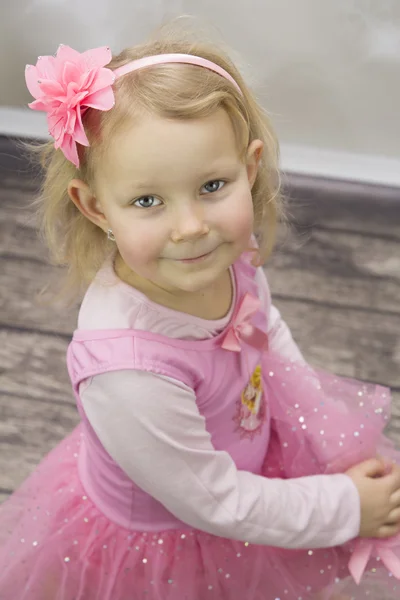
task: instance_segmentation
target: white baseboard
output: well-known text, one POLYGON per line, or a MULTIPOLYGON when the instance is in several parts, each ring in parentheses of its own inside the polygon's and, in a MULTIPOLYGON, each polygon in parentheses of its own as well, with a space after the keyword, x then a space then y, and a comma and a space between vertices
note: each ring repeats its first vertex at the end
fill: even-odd
POLYGON ((28 109, 0 106, 0 135, 22 138, 35 138, 39 139, 48 138, 48 129, 46 121, 46 117, 44 113, 28 109))
POLYGON ((333 179, 394 187, 400 187, 400 159, 395 159, 379 155, 365 155, 290 144, 281 144, 281 163, 284 171, 296 174, 333 179))
MULTIPOLYGON (((281 148, 281 164, 284 172, 315 177, 320 177, 396 187, 400 187, 400 159, 396 159, 380 156, 356 154, 282 143, 281 148)), ((48 138, 45 114, 22 108, 0 107, 0 135, 29 138, 48 138)))

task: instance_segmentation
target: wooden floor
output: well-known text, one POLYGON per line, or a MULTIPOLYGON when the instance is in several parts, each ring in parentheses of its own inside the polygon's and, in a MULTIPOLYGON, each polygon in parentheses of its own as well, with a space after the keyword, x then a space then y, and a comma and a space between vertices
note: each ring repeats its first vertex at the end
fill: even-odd
MULTIPOLYGON (((400 442, 400 191, 334 184, 291 178, 289 191, 292 197, 289 207, 295 227, 291 235, 282 240, 274 257, 266 267, 276 304, 291 327, 295 337, 310 362, 340 374, 389 385, 394 389, 393 419, 388 431, 390 436, 400 442)), ((48 282, 54 272, 47 262, 45 250, 37 239, 29 205, 37 188, 37 180, 25 172, 25 165, 9 141, 0 137, 0 457, 0 501, 14 490, 46 453, 74 427, 78 420, 65 365, 65 352, 76 321, 76 311, 65 313, 54 307, 41 306, 35 300, 36 292, 48 282)))

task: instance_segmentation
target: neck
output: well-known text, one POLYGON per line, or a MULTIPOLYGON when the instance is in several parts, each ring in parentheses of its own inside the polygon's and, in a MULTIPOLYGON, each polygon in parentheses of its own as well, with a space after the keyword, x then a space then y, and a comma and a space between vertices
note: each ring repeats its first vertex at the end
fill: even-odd
POLYGON ((189 292, 164 288, 149 280, 141 277, 134 272, 128 267, 119 254, 117 254, 114 264, 114 269, 118 277, 127 284, 142 293, 151 301, 162 306, 197 317, 209 320, 217 320, 223 318, 229 311, 232 303, 233 293, 233 287, 230 273, 228 269, 221 278, 211 286, 197 292, 189 292))

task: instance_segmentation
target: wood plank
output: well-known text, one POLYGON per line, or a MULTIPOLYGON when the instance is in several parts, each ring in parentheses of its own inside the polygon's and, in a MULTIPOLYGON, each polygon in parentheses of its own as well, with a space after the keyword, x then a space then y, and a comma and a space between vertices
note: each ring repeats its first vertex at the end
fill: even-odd
POLYGON ((29 206, 33 199, 34 195, 31 188, 25 189, 20 186, 14 189, 8 189, 0 187, 0 253, 3 254, 26 257, 43 261, 47 260, 48 253, 38 236, 35 217, 33 208, 29 206))
MULTIPOLYGON (((66 365, 66 353, 68 340, 58 336, 12 331, 0 331, 0 392, 7 396, 24 397, 27 393, 27 386, 29 386, 29 397, 33 400, 37 400, 73 405, 74 401, 66 365)), ((1 406, 5 403, 5 399, 1 401, 1 406)))
POLYGON ((0 504, 6 500, 9 496, 11 492, 0 490, 0 504))
POLYGON ((67 309, 55 304, 44 303, 45 298, 41 298, 37 295, 50 282, 57 283, 57 270, 42 262, 35 262, 21 257, 16 260, 11 257, 0 259, 0 288, 2 292, 0 303, 0 326, 37 329, 68 335, 75 329, 77 320, 77 308, 67 309))
POLYGON ((32 216, 17 209, 7 211, 3 208, 0 208, 0 256, 19 258, 28 258, 34 261, 44 262, 48 263, 48 252, 44 245, 40 240, 34 223, 30 221, 32 216))
POLYGON ((400 448, 400 391, 392 391, 392 416, 388 426, 386 430, 386 433, 391 440, 395 443, 398 449, 400 448))
POLYGON ((18 397, 5 395, 0 407, 0 488, 14 490, 32 471, 46 454, 73 429, 79 421, 78 413, 75 405, 57 402, 42 402, 29 395, 18 397))
POLYGON ((311 225, 320 225, 332 229, 355 231, 369 235, 393 236, 399 240, 400 234, 399 204, 400 198, 400 189, 376 185, 378 186, 348 181, 331 180, 320 178, 289 174, 284 179, 287 211, 291 222, 295 222, 300 228, 304 227, 309 230, 311 225))
POLYGON ((388 311, 400 314, 400 236, 398 241, 367 237, 356 233, 336 232, 315 228, 305 241, 294 235, 289 236, 266 265, 266 270, 273 293, 298 298, 303 298, 336 305, 345 305, 381 311, 388 311))
POLYGON ((294 337, 309 362, 314 365, 345 376, 381 383, 400 389, 400 343, 399 339, 400 323, 400 315, 384 315, 359 312, 357 308, 335 307, 327 311, 325 306, 296 300, 278 300, 274 302, 291 329, 294 337))
POLYGON ((1 202, 13 197, 19 189, 22 193, 21 199, 25 198, 27 193, 30 193, 29 203, 33 200, 33 197, 37 195, 41 188, 41 177, 25 170, 23 171, 13 171, 6 169, 5 171, 1 164, 2 156, 0 154, 0 196, 1 202))
MULTIPOLYGON (((22 185, 22 181, 31 185, 38 185, 38 180, 40 177, 40 169, 33 165, 32 161, 29 157, 27 152, 23 145, 23 140, 18 140, 9 136, 0 135, 0 187, 10 186, 18 182, 22 185)), ((28 141, 32 144, 32 139, 28 141)))

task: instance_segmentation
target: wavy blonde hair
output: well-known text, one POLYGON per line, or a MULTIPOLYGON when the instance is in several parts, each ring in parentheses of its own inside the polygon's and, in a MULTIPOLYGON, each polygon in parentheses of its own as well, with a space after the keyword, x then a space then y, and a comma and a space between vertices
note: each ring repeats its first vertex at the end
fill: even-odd
POLYGON ((244 158, 249 143, 256 138, 264 142, 264 151, 252 192, 255 221, 255 234, 259 249, 256 259, 259 264, 265 261, 274 246, 277 221, 281 208, 278 142, 268 118, 228 55, 214 44, 188 38, 187 34, 174 25, 160 30, 155 37, 143 44, 128 48, 113 58, 107 68, 114 69, 141 57, 165 53, 184 53, 200 56, 216 63, 230 73, 240 86, 242 94, 226 79, 205 68, 184 64, 163 64, 140 70, 119 78, 114 85, 116 104, 112 110, 104 112, 91 109, 85 114, 83 122, 91 147, 79 146, 80 168, 76 167, 66 159, 60 150, 55 150, 52 141, 37 148, 44 168, 44 179, 37 205, 40 231, 49 250, 53 264, 67 268, 64 284, 59 296, 73 301, 79 298, 113 248, 102 230, 81 214, 69 197, 67 191, 69 182, 74 178, 83 179, 95 193, 95 174, 108 149, 113 136, 120 131, 128 119, 136 118, 144 112, 171 119, 196 119, 208 116, 219 108, 224 108, 232 123, 241 155, 244 158))

